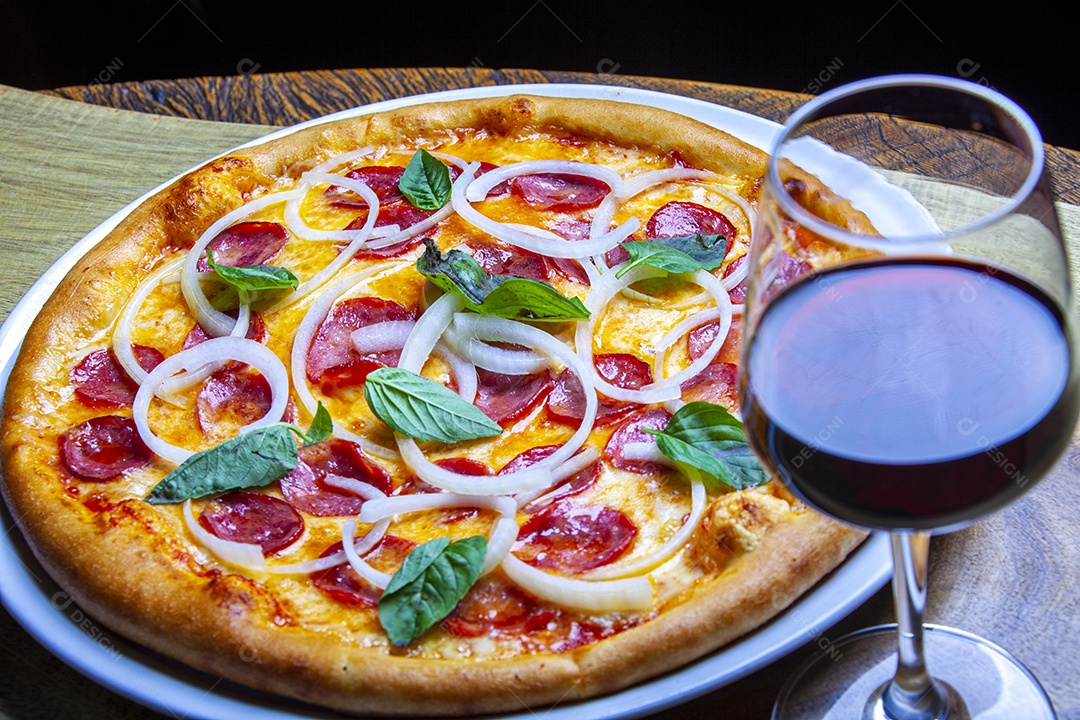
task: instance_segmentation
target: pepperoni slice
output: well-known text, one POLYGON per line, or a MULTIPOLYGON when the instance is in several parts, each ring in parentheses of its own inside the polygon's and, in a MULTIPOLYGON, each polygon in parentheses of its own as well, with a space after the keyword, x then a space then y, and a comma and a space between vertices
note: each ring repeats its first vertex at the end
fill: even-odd
MULTIPOLYGON (((263 264, 277 255, 286 243, 288 235, 284 227, 278 223, 268 222, 243 222, 226 229, 209 242, 208 248, 213 254, 215 264, 237 267, 246 267, 263 264)), ((197 269, 202 272, 209 271, 209 266, 204 256, 197 261, 197 269)))
POLYGON ((548 368, 541 372, 528 375, 506 375, 477 368, 478 387, 475 405, 487 416, 504 428, 509 426, 529 413, 548 396, 554 385, 554 375, 548 368))
POLYGON ((523 561, 535 567, 573 574, 584 572, 613 562, 627 552, 637 535, 637 528, 627 515, 619 510, 605 506, 576 507, 569 503, 557 503, 536 514, 523 524, 513 551, 523 561))
POLYGON ((152 454, 142 441, 132 418, 113 416, 103 416, 90 419, 72 428, 61 440, 61 462, 74 474, 84 479, 95 481, 110 480, 126 472, 143 467, 150 462, 152 454))
MULTIPOLYGON (((396 166, 370 166, 350 171, 346 177, 363 182, 375 193, 379 200, 380 207, 407 202, 406 198, 400 191, 399 184, 406 167, 396 166)), ((330 186, 324 193, 324 197, 334 205, 342 207, 367 207, 367 203, 354 192, 339 186, 330 186)), ((448 166, 451 182, 460 175, 460 170, 453 166, 448 166)))
MULTIPOLYGON (((597 461, 574 475, 558 487, 558 491, 550 500, 554 502, 580 493, 594 484, 599 477, 601 469, 600 462, 597 461)), ((561 446, 557 445, 549 445, 535 447, 525 451, 514 458, 501 469, 498 474, 509 474, 530 466, 554 453, 561 446)))
POLYGON ((681 385, 683 399, 687 401, 705 401, 721 405, 730 410, 738 408, 738 389, 737 366, 730 362, 713 362, 700 373, 681 385))
POLYGON ((780 252, 774 260, 779 266, 771 283, 760 292, 761 296, 766 299, 793 283, 796 279, 813 271, 812 265, 804 261, 797 260, 785 252, 780 252))
POLYGON ((789 284, 799 277, 812 271, 812 266, 805 261, 798 260, 786 253, 781 253, 780 258, 780 270, 777 277, 773 282, 783 287, 789 284))
MULTIPOLYGON (((247 333, 245 337, 260 343, 264 343, 267 337, 266 326, 260 315, 252 312, 247 333)), ((189 349, 211 338, 200 325, 196 324, 185 338, 182 345, 182 349, 189 349)))
MULTIPOLYGON (((379 215, 375 222, 374 227, 383 227, 389 225, 398 225, 400 229, 405 229, 430 217, 434 212, 421 209, 406 203, 380 207, 379 215)), ((362 229, 368 218, 369 212, 365 207, 361 212, 345 229, 350 230, 362 229)), ((385 249, 365 251, 370 253, 385 252, 385 249)), ((384 257, 389 255, 379 255, 384 257)))
POLYGON ((601 354, 594 356, 594 365, 600 377, 609 383, 619 388, 636 390, 652 382, 651 370, 648 364, 631 354, 613 353, 615 354, 601 354))
MULTIPOLYGON (((97 350, 88 354, 70 373, 69 378, 75 389, 76 396, 88 407, 123 407, 131 405, 139 387, 121 366, 111 348, 97 350)), ((134 345, 133 350, 136 360, 141 368, 148 372, 164 360, 164 355, 156 349, 140 345, 134 345)))
POLYGON ((414 316, 412 312, 396 302, 376 297, 359 297, 345 300, 333 306, 318 328, 307 355, 307 377, 309 381, 321 383, 324 393, 337 388, 361 384, 371 370, 385 366, 396 366, 400 351, 390 351, 361 356, 352 348, 351 333, 358 329, 378 322, 412 320, 414 316))
MULTIPOLYGON (((382 591, 361 578, 347 562, 337 566, 311 574, 311 579, 316 587, 334 600, 346 605, 376 607, 382 591)), ((372 567, 383 572, 393 573, 398 568, 415 546, 414 542, 392 535, 386 535, 364 558, 372 567)), ((325 557, 341 550, 343 546, 340 540, 326 549, 320 557, 325 557)))
POLYGON ((364 499, 328 485, 324 481, 328 474, 359 480, 369 484, 387 495, 392 491, 392 482, 385 470, 367 458, 359 446, 349 441, 338 438, 332 438, 322 442, 300 448, 297 466, 280 481, 281 492, 290 503, 301 511, 317 516, 333 516, 354 515, 360 512, 364 499))
POLYGON ((695 234, 710 235, 722 234, 729 242, 736 237, 737 230, 724 214, 696 203, 688 202, 674 201, 666 204, 657 210, 650 218, 646 226, 646 239, 653 239, 690 236, 695 234))
POLYGON ((489 243, 475 245, 473 252, 473 257, 487 273, 495 275, 507 275, 544 281, 548 280, 552 274, 546 258, 534 252, 501 244, 489 243))
MULTIPOLYGON (((729 296, 733 304, 740 304, 744 303, 748 290, 747 280, 745 277, 741 282, 729 291, 729 296)), ((731 262, 724 270, 723 277, 727 278, 748 261, 747 255, 743 255, 731 262)))
MULTIPOLYGON (((549 395, 545 411, 546 417, 555 422, 573 427, 579 427, 585 412, 586 399, 583 387, 578 377, 568 370, 563 370, 557 377, 549 395)), ((618 421, 640 406, 634 403, 623 403, 600 396, 595 424, 595 426, 602 427, 618 421)))
POLYGON ((625 420, 615 431, 604 448, 603 455, 615 467, 637 473, 650 474, 664 471, 666 467, 649 461, 629 460, 623 457, 622 450, 627 443, 654 442, 655 438, 643 429, 661 430, 665 428, 671 416, 665 409, 657 408, 633 415, 625 420))
MULTIPOLYGON (((700 358, 716 338, 719 332, 720 325, 718 321, 704 324, 688 333, 688 354, 692 361, 700 358)), ((732 319, 729 331, 718 353, 713 362, 738 363, 741 345, 741 318, 737 317, 732 319)))
POLYGON ((304 523, 299 513, 284 500, 266 494, 247 492, 232 492, 216 498, 206 505, 199 517, 199 524, 222 540, 260 545, 265 555, 275 553, 292 544, 303 533, 304 523))
POLYGON ((222 433, 232 436, 229 426, 233 428, 249 424, 263 417, 269 410, 272 404, 272 392, 269 384, 263 376, 240 364, 230 363, 215 371, 203 384, 196 399, 197 419, 202 432, 217 439, 222 433))
POLYGON ((451 457, 441 459, 434 461, 435 465, 454 473, 471 476, 489 476, 494 474, 492 468, 488 465, 479 461, 464 457, 451 457))
POLYGON ((488 575, 477 582, 442 623, 443 628, 450 634, 457 637, 477 637, 485 635, 511 635, 542 627, 556 614, 552 610, 539 607, 537 601, 523 591, 499 578, 488 575))
POLYGON ((581 210, 596 207, 610 191, 610 187, 600 180, 580 175, 549 173, 540 173, 515 177, 511 183, 512 193, 533 207, 558 212, 581 210))
MULTIPOLYGON (((605 261, 609 268, 613 268, 624 263, 630 259, 629 253, 620 243, 605 253, 605 261)), ((629 237, 628 241, 635 239, 629 237)))
MULTIPOLYGON (((404 171, 404 167, 392 166, 370 166, 350 171, 345 177, 363 182, 375 193, 379 200, 380 207, 392 204, 405 202, 405 196, 400 192, 399 183, 404 171)), ((335 205, 345 207, 367 207, 367 203, 354 192, 339 186, 330 186, 324 193, 324 197, 335 205)))

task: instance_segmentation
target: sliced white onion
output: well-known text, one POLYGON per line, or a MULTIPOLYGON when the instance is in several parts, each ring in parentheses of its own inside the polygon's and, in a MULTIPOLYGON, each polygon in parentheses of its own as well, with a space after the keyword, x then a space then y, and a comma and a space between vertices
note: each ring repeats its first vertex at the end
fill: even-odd
MULTIPOLYGON (((224 365, 226 361, 216 361, 203 366, 177 374, 163 381, 156 391, 158 397, 174 405, 181 407, 188 406, 180 394, 184 391, 200 383, 224 365)), ((240 305, 236 321, 228 336, 233 337, 245 337, 249 328, 251 317, 250 305, 246 303, 240 305)))
POLYGON ((449 365, 456 384, 458 388, 458 393, 461 398, 470 404, 475 401, 478 390, 478 378, 476 370, 476 366, 462 358, 447 347, 446 343, 438 342, 433 350, 433 354, 443 360, 449 365))
POLYGON ((706 493, 704 485, 700 480, 692 479, 691 510, 679 530, 675 533, 658 549, 646 556, 625 564, 613 565, 586 572, 580 577, 592 580, 608 580, 642 575, 658 567, 675 555, 684 546, 700 523, 706 509, 706 493))
POLYGON ((656 387, 677 387, 704 370, 715 358, 722 347, 730 329, 733 315, 732 304, 725 288, 711 273, 700 269, 692 275, 692 280, 707 290, 713 297, 717 304, 715 312, 703 311, 678 324, 662 338, 658 344, 653 367, 654 377, 661 378, 652 384, 656 387), (668 377, 663 377, 663 368, 666 351, 675 341, 699 325, 702 318, 707 318, 705 322, 719 318, 720 326, 717 335, 706 350, 686 368, 668 377))
MULTIPOLYGON (((506 227, 542 238, 550 239, 556 241, 567 241, 561 235, 549 230, 524 224, 508 222, 504 224, 506 227)), ((591 262, 589 257, 583 256, 584 257, 574 258, 582 268, 588 278, 591 284, 599 278, 600 273, 595 264, 591 262)))
POLYGON ((197 267, 199 259, 205 255, 205 251, 210 242, 230 226, 269 206, 289 201, 294 198, 302 197, 304 189, 296 189, 291 191, 271 193, 249 202, 231 211, 220 218, 205 231, 191 248, 183 262, 181 280, 181 289, 186 303, 197 321, 210 336, 215 337, 228 335, 235 325, 235 321, 226 314, 213 308, 201 287, 197 267))
POLYGON ((721 279, 721 281, 725 289, 730 290, 734 289, 740 282, 746 278, 749 272, 749 256, 728 276, 721 279))
MULTIPOLYGON (((546 332, 520 322, 497 317, 477 315, 475 320, 469 319, 469 333, 482 340, 511 343, 533 348, 567 366, 581 381, 586 400, 586 409, 580 426, 566 443, 549 456, 530 466, 513 473, 491 476, 471 476, 454 473, 428 461, 412 439, 398 434, 397 441, 403 460, 423 480, 446 491, 482 495, 494 495, 528 493, 548 488, 555 482, 552 470, 568 460, 584 443, 592 429, 598 405, 598 401, 583 365, 575 354, 560 341, 546 332)), ((443 334, 454 316, 462 308, 462 301, 455 295, 444 295, 429 308, 419 321, 402 353, 399 367, 418 373, 437 339, 443 334)))
MULTIPOLYGON (((531 232, 522 232, 485 216, 474 208, 466 198, 466 186, 456 182, 451 198, 451 206, 462 218, 480 230, 508 243, 547 256, 565 258, 578 258, 605 252, 627 238, 641 225, 637 218, 631 218, 618 227, 597 237, 579 241, 569 241, 560 237, 556 239, 540 236, 531 232)), ((485 174, 471 183, 486 181, 497 170, 485 174)))
POLYGON ((471 313, 457 313, 449 330, 444 337, 448 345, 459 355, 476 366, 494 372, 507 375, 526 375, 542 371, 552 363, 549 359, 530 350, 513 350, 497 347, 481 341, 476 338, 472 331, 475 326, 474 319, 479 316, 471 313))
MULTIPOLYGON (((356 231, 357 235, 348 244, 334 259, 312 277, 298 285, 294 292, 288 295, 269 309, 268 312, 275 312, 291 305, 320 287, 349 262, 368 242, 372 235, 378 212, 379 202, 375 193, 362 183, 355 181, 355 188, 369 206, 369 213, 362 228, 356 231)), ((288 215, 288 204, 285 211, 288 215)))
POLYGON ((339 175, 313 171, 302 174, 297 187, 302 193, 289 199, 284 210, 284 218, 287 228, 295 235, 309 241, 340 242, 352 242, 370 237, 371 229, 376 221, 380 206, 378 198, 366 183, 359 180, 339 175), (368 206, 370 223, 366 222, 362 228, 349 230, 322 230, 309 226, 300 215, 300 206, 308 191, 313 187, 322 184, 342 187, 356 193, 368 206))
POLYGON ((374 146, 366 146, 361 148, 336 155, 330 157, 326 160, 311 168, 308 172, 327 173, 334 171, 344 165, 351 164, 359 160, 367 157, 373 154, 376 150, 374 146))
MULTIPOLYGON (((388 266, 381 264, 371 266, 338 281, 318 296, 304 315, 294 335, 290 358, 290 367, 297 396, 304 408, 313 416, 318 406, 307 382, 307 354, 320 325, 336 300, 361 283, 375 278, 385 273, 396 272, 400 267, 399 262, 388 266)), ((385 459, 398 459, 397 452, 349 431, 334 420, 333 424, 334 434, 357 444, 367 453, 385 459)))
POLYGON ((362 558, 355 548, 356 519, 349 518, 343 525, 343 535, 342 540, 344 553, 350 565, 359 576, 374 586, 380 589, 385 589, 392 578, 392 575, 376 570, 362 558))
POLYGON ((161 457, 178 465, 195 453, 166 442, 155 436, 148 424, 148 412, 151 400, 158 386, 165 380, 181 370, 201 367, 206 364, 220 360, 235 360, 251 366, 261 373, 269 385, 272 397, 271 407, 263 417, 241 428, 241 433, 279 421, 285 409, 289 394, 289 373, 279 358, 269 349, 255 341, 244 338, 220 337, 213 338, 167 358, 149 373, 137 392, 133 404, 133 418, 141 438, 148 448, 161 457))
POLYGON ((586 375, 579 375, 583 380, 586 376, 597 391, 615 400, 643 403, 652 403, 663 402, 679 397, 680 391, 676 385, 674 388, 646 386, 637 390, 622 388, 611 384, 599 376, 593 362, 593 339, 597 322, 606 307, 616 293, 636 282, 666 275, 665 271, 642 265, 633 268, 621 278, 615 278, 614 274, 605 275, 602 280, 591 287, 584 303, 590 314, 590 319, 578 322, 575 338, 578 359, 586 375))
POLYGON ((621 454, 624 459, 637 462, 651 462, 669 466, 673 465, 673 461, 662 453, 655 442, 632 442, 626 444, 622 447, 621 454))
POLYGON ((184 258, 177 258, 161 266, 141 283, 126 304, 118 320, 112 338, 112 349, 118 361, 130 378, 137 384, 142 384, 148 373, 139 364, 134 354, 131 339, 131 332, 134 321, 145 301, 164 279, 171 275, 178 273, 183 262, 184 258))
POLYGON ((597 613, 646 610, 651 606, 653 593, 650 580, 645 576, 641 576, 615 580, 583 580, 553 575, 528 565, 509 552, 500 565, 508 577, 522 589, 539 598, 568 609, 597 613))
MULTIPOLYGON (((344 541, 343 549, 325 557, 288 564, 267 566, 264 571, 271 574, 309 574, 338 566, 348 561, 344 541)), ((331 474, 326 475, 323 481, 328 485, 351 492, 367 500, 387 497, 384 492, 367 483, 354 479, 331 474)), ((377 523, 359 540, 354 540, 353 549, 358 556, 362 556, 371 550, 381 541, 390 525, 390 520, 384 520, 377 523)))
POLYGON ((224 540, 218 537, 201 526, 194 516, 191 507, 191 500, 187 499, 183 504, 183 515, 187 528, 197 541, 205 547, 220 560, 243 569, 263 571, 266 566, 265 559, 261 546, 255 544, 224 540))
POLYGON ((617 195, 622 193, 624 186, 623 178, 614 171, 602 166, 584 162, 553 160, 537 160, 512 163, 496 168, 484 174, 469 186, 466 197, 469 202, 478 202, 485 199, 490 190, 500 183, 518 176, 540 174, 565 174, 583 176, 599 180, 608 185, 612 193, 617 195))
POLYGON ((516 520, 517 504, 514 499, 506 496, 475 495, 456 493, 429 493, 425 494, 397 496, 366 502, 362 508, 359 517, 360 522, 375 522, 388 519, 399 514, 438 509, 472 507, 494 510, 499 516, 489 534, 487 552, 481 574, 486 574, 499 565, 516 539, 519 529, 516 520))
MULTIPOLYGON (((367 501, 373 501, 383 499, 388 496, 377 488, 370 484, 356 479, 342 476, 332 473, 328 473, 323 479, 324 483, 332 487, 345 490, 367 501)), ((365 550, 358 550, 362 555, 365 550)))
MULTIPOLYGON (((440 222, 446 219, 455 211, 453 205, 448 203, 428 217, 408 227, 387 235, 386 237, 371 241, 367 245, 372 249, 384 249, 401 243, 436 226, 440 222)), ((453 187, 466 187, 472 180, 480 165, 478 161, 465 166, 462 173, 454 182, 453 187)))
POLYGON ((404 346, 409 334, 415 325, 415 321, 383 321, 359 328, 351 333, 350 338, 353 348, 360 353, 369 353, 399 350, 404 346))
POLYGON ((608 231, 619 206, 647 189, 663 183, 680 180, 697 180, 715 177, 715 173, 688 168, 667 168, 638 174, 626 181, 622 193, 612 193, 605 197, 595 211, 590 232, 590 237, 597 237, 608 231))
POLYGON ((560 494, 562 482, 580 472, 598 460, 600 456, 597 449, 588 445, 578 453, 552 471, 555 488, 549 492, 545 492, 545 489, 528 493, 520 493, 514 496, 520 509, 531 504, 536 508, 545 505, 560 494))

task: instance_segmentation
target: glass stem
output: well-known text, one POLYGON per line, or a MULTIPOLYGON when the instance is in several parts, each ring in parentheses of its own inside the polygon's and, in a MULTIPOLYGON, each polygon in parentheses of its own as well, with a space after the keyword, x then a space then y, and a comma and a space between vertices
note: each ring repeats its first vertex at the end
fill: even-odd
POLYGON ((882 700, 886 715, 893 720, 942 720, 948 716, 948 704, 946 698, 927 670, 924 652, 923 618, 926 604, 930 535, 925 533, 893 532, 891 538, 894 572, 892 585, 897 616, 898 644, 898 663, 895 676, 885 689, 882 700))

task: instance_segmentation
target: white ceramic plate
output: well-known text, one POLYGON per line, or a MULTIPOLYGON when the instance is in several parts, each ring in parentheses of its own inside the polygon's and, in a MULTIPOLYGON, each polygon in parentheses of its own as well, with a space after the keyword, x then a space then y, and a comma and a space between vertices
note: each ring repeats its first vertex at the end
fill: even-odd
MULTIPOLYGON (((97 624, 76 607, 35 561, 5 508, 0 510, 0 600, 29 633, 60 659, 99 684, 160 712, 194 720, 282 720, 298 718, 341 718, 337 714, 251 690, 188 668, 129 642, 97 624)), ((609 696, 543 710, 545 720, 612 720, 644 716, 703 695, 743 677, 815 639, 875 593, 892 575, 886 536, 874 534, 836 570, 779 617, 731 645, 677 671, 609 696)), ((542 84, 462 89, 387 101, 345 111, 278 131, 248 144, 257 144, 317 123, 428 102, 527 93, 543 95, 605 99, 652 105, 693 117, 724 130, 766 151, 781 126, 762 118, 689 98, 630 88, 586 85, 542 84)), ((34 284, 0 328, 0 382, 6 384, 13 358, 30 323, 69 269, 142 201, 165 187, 164 183, 115 214, 74 245, 34 284)), ((913 217, 927 223, 928 214, 905 192, 886 184, 887 202, 878 210, 866 206, 867 213, 886 236, 893 218, 903 218, 909 231, 913 217)), ((506 720, 527 720, 536 714, 523 706, 520 712, 497 716, 506 720)), ((821 168, 826 179, 830 168, 821 168)))

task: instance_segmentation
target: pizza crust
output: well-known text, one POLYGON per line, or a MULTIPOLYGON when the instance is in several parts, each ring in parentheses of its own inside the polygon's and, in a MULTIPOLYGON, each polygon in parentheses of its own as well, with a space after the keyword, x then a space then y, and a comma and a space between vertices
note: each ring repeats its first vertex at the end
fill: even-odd
MULTIPOLYGON (((382 114, 310 127, 262 146, 236 151, 189 174, 140 206, 73 268, 30 328, 6 389, 2 436, 3 494, 39 562, 88 614, 116 632, 201 670, 257 688, 347 711, 384 714, 463 715, 529 708, 612 692, 675 668, 741 636, 778 613, 835 567, 865 535, 807 511, 769 529, 761 546, 708 583, 698 583, 681 601, 644 624, 568 653, 527 655, 508 660, 417 660, 342 643, 334 636, 291 625, 288 609, 251 579, 200 568, 177 537, 177 529, 141 501, 123 501, 106 516, 91 511, 59 483, 51 409, 63 401, 40 390, 48 379, 64 374, 73 349, 95 345, 109 332, 130 291, 166 251, 187 247, 219 216, 242 204, 249 193, 274 189, 280 177, 295 178, 313 158, 322 159, 357 146, 387 142, 415 144, 461 126, 502 134, 540 126, 578 137, 676 150, 687 163, 753 179, 763 175, 767 163, 764 154, 720 131, 666 111, 614 102, 516 96, 508 98, 413 106, 382 114)), ((852 211, 818 185, 814 202, 841 214, 852 211)))

